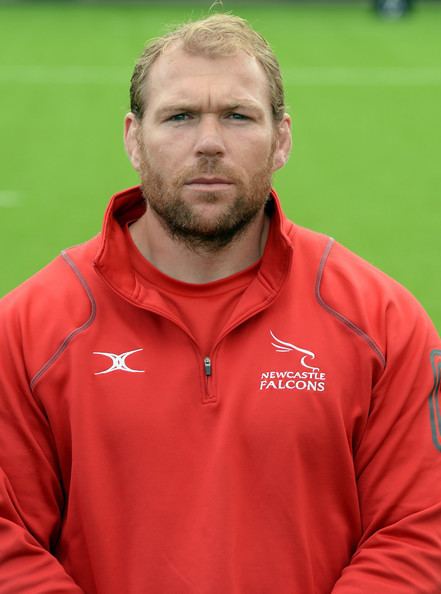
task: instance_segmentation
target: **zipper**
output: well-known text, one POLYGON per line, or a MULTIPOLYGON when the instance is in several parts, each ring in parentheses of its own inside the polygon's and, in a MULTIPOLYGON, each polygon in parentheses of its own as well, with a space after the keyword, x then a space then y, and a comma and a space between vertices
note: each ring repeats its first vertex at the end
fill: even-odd
POLYGON ((212 361, 210 357, 206 356, 203 360, 204 373, 205 377, 205 389, 204 402, 211 402, 217 399, 210 393, 211 383, 211 379, 213 371, 212 361))
POLYGON ((212 374, 212 363, 210 357, 209 358, 208 356, 204 358, 204 367, 205 375, 206 377, 210 377, 212 374))

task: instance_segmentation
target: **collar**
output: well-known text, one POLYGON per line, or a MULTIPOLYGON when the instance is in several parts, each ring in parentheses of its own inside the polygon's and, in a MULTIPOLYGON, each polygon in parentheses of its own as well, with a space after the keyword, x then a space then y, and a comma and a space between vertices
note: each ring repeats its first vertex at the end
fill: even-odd
MULTIPOLYGON (((139 185, 119 192, 112 197, 105 213, 99 246, 93 264, 97 272, 116 293, 136 306, 161 312, 162 306, 162 299, 155 288, 146 286, 136 269, 131 264, 129 251, 124 234, 124 225, 138 219, 147 208, 139 185)), ((258 274, 251 286, 252 290, 244 305, 248 311, 261 309, 270 304, 280 291, 291 268, 293 247, 289 237, 293 227, 284 215, 276 192, 272 189, 270 206, 272 211, 270 231, 258 274)))

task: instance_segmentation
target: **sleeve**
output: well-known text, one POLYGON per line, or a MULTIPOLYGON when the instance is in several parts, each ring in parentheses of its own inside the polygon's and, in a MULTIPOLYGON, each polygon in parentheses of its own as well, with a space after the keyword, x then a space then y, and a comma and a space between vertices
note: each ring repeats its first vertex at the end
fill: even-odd
POLYGON ((441 341, 426 314, 413 298, 406 294, 387 307, 385 348, 386 364, 384 372, 373 389, 369 418, 354 455, 363 534, 348 566, 344 569, 331 594, 439 594, 441 590, 441 411, 440 407, 441 341))
POLYGON ((0 343, 1 347, 0 368, 0 594, 79 594, 84 591, 73 581, 53 554, 61 527, 64 499, 63 489, 49 423, 40 404, 34 399, 30 387, 23 354, 24 348, 18 336, 18 324, 14 324, 11 315, 4 316, 4 308, 0 302, 0 343))

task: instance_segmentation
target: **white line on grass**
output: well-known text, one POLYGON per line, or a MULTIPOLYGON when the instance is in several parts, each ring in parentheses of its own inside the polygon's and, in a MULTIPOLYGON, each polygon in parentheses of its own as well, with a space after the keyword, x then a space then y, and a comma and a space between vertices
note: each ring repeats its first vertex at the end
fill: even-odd
POLYGON ((21 195, 19 192, 15 191, 4 190, 0 190, 0 208, 12 208, 20 206, 21 200, 21 195))
POLYGON ((72 84, 76 85, 85 84, 123 84, 130 80, 131 73, 126 68, 91 66, 53 66, 38 65, 34 66, 4 66, 0 67, 0 83, 45 84, 64 84, 68 85, 72 84))
POLYGON ((284 79, 287 84, 307 86, 425 86, 441 86, 441 67, 333 67, 304 67, 287 69, 284 74, 284 79))
MULTIPOLYGON (((441 67, 347 67, 343 66, 329 67, 316 66, 318 67, 298 67, 282 69, 286 84, 303 86, 441 86, 441 67)), ((69 65, 63 66, 49 66, 45 65, 27 66, 0 66, 0 84, 46 84, 77 85, 128 84, 131 74, 127 68, 117 67, 69 65)))

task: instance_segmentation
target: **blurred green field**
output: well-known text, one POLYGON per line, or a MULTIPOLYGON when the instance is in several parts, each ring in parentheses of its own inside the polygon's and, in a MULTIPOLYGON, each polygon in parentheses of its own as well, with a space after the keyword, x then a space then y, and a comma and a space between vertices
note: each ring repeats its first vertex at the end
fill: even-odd
MULTIPOLYGON (((441 211, 441 4, 420 3, 412 17, 393 22, 376 18, 365 4, 322 5, 306 4, 237 5, 225 2, 225 8, 246 17, 271 41, 281 61, 294 128, 295 147, 289 165, 274 180, 287 212, 296 222, 331 235, 403 283, 418 297, 441 330, 440 220, 441 211)), ((104 208, 111 193, 137 182, 124 153, 122 143, 122 119, 128 107, 128 84, 134 62, 146 39, 161 32, 165 25, 205 13, 211 2, 205 6, 180 4, 176 6, 64 4, 0 5, 0 296, 51 260, 62 248, 82 241, 99 231, 104 208)))

